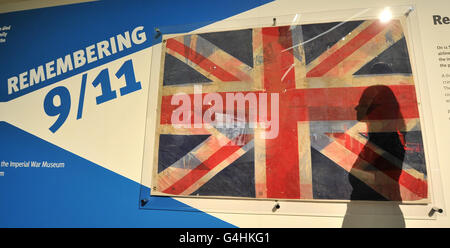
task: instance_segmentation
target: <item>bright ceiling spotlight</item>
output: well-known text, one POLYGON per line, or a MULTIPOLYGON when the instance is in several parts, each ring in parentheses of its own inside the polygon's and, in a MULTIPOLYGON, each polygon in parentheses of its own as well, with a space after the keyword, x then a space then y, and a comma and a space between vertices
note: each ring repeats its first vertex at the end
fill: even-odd
POLYGON ((382 23, 386 23, 390 21, 392 18, 392 14, 391 10, 387 7, 380 13, 379 18, 382 23))

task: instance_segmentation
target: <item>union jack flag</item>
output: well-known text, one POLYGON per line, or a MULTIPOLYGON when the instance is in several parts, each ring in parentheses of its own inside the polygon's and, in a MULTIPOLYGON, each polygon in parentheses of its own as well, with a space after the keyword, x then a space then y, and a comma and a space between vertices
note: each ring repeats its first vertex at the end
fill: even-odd
MULTIPOLYGON (((427 199, 427 174, 416 94, 406 42, 400 21, 396 20, 385 23, 374 20, 257 28, 209 33, 183 35, 163 40, 155 161, 152 194, 281 199, 372 200, 414 201, 427 199), (263 126, 250 127, 246 118, 240 128, 217 127, 213 125, 180 128, 173 125, 171 117, 180 104, 172 104, 173 95, 186 92, 194 103, 195 85, 202 85, 202 94, 236 92, 279 93, 279 130, 277 138, 265 139, 263 126)), ((195 111, 193 105, 189 109, 194 123, 195 111)), ((215 113, 226 115, 227 104, 223 103, 223 113, 215 113)), ((201 115, 209 108, 203 105, 201 115)))

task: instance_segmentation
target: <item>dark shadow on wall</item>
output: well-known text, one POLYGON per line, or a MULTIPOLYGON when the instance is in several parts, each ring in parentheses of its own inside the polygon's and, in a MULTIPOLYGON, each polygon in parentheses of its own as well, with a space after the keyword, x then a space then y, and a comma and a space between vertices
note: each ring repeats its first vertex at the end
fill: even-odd
MULTIPOLYGON (((357 120, 366 123, 367 127, 367 135, 368 141, 359 154, 357 159, 349 173, 349 182, 353 189, 350 198, 347 208, 342 227, 387 227, 398 228, 405 227, 405 221, 401 210, 398 203, 402 200, 400 192, 399 178, 402 172, 402 165, 405 157, 404 138, 405 124, 399 108, 399 104, 393 92, 389 87, 382 85, 377 85, 366 88, 360 98, 358 106, 355 107, 357 120), (365 202, 371 200, 366 191, 358 185, 361 185, 359 179, 369 183, 383 198, 384 201, 374 202, 365 202), (373 149, 374 143, 378 147, 396 157, 397 163, 392 163, 375 153, 373 149), (379 120, 391 120, 392 124, 388 130, 380 130, 379 120)), ((390 68, 385 64, 380 63, 373 66, 371 70, 374 74, 381 74, 390 73, 390 68)))

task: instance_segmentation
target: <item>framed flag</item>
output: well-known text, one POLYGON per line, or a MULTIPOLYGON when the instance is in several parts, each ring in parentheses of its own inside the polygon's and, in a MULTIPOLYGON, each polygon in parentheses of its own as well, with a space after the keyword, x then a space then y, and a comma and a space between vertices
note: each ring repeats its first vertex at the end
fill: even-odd
POLYGON ((427 202, 429 190, 424 146, 415 84, 408 45, 401 22, 395 19, 385 22, 373 19, 342 22, 318 23, 299 25, 256 27, 241 29, 170 36, 163 36, 152 179, 152 195, 223 198, 329 201, 352 200, 410 202, 427 202))

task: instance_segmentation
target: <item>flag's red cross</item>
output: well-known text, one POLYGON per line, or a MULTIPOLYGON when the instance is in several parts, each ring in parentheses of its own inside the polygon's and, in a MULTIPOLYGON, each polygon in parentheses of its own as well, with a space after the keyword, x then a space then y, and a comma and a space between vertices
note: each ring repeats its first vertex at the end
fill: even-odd
MULTIPOLYGON (((299 146, 304 145, 298 142, 297 123, 301 121, 324 121, 355 120, 355 108, 362 93, 368 87, 346 87, 306 89, 296 89, 295 80, 295 70, 290 67, 294 64, 294 56, 292 50, 286 50, 294 45, 292 41, 292 36, 289 25, 285 27, 268 27, 262 29, 264 67, 263 74, 264 88, 267 93, 275 92, 279 93, 279 135, 275 138, 265 140, 267 198, 298 199, 302 198, 300 187, 299 164, 299 146)), ((352 39, 306 73, 307 78, 320 77, 327 73, 384 29, 385 25, 378 22, 373 22, 352 39)), ((168 39, 167 47, 192 61, 205 70, 223 81, 238 81, 235 77, 228 72, 197 52, 174 39, 168 39)), ((392 85, 391 89, 397 97, 404 118, 419 118, 414 85, 392 85)), ((427 194, 427 184, 425 180, 416 178, 404 171, 399 178, 399 183, 421 197, 425 198, 427 194)), ((188 187, 206 173, 204 165, 202 170, 194 170, 176 183, 175 187, 169 187, 163 192, 171 194, 178 194, 182 192, 179 186, 188 187)), ((161 124, 170 124, 172 111, 177 107, 170 104, 171 96, 162 96, 161 124)), ((395 166, 387 161, 380 170, 385 171, 388 177, 390 171, 395 170, 395 166)), ((227 156, 240 147, 232 144, 221 156, 227 156)), ((361 151, 353 145, 345 147, 358 155, 361 151)), ((212 156, 211 160, 216 161, 207 168, 211 169, 218 164, 216 156, 212 156)))

